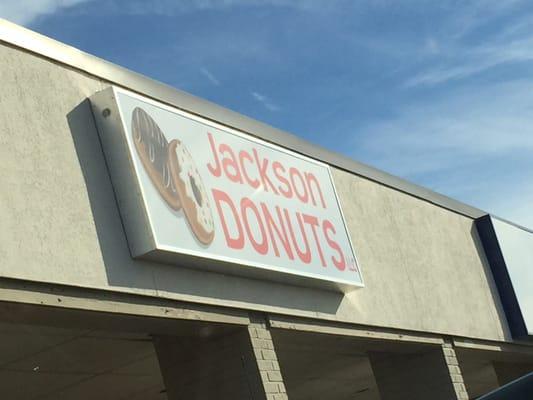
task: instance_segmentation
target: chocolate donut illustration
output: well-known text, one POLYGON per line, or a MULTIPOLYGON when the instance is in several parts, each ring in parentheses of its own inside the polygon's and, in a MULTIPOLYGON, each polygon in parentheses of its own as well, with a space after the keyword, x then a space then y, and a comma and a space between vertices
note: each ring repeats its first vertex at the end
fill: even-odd
POLYGON ((155 187, 161 196, 172 209, 177 210, 181 209, 181 204, 170 169, 168 157, 169 153, 169 144, 163 133, 155 121, 142 109, 137 107, 133 110, 132 117, 132 135, 134 144, 143 166, 155 187))
POLYGON ((175 139, 170 142, 169 147, 169 160, 170 170, 173 177, 175 187, 179 195, 183 211, 194 234, 201 243, 208 245, 213 241, 214 235, 214 225, 213 218, 208 196, 200 175, 192 157, 187 148, 181 141, 175 139))

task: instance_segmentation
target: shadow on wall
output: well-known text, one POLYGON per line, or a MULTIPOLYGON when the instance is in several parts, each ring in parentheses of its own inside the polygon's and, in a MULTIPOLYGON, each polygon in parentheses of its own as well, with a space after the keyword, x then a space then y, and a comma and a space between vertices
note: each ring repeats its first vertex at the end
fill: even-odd
POLYGON ((487 283, 489 287, 493 303, 495 306, 498 314, 498 318, 504 330, 505 340, 512 340, 512 337, 503 307, 493 275, 478 232, 474 220, 472 223, 471 234, 474 245, 475 243, 476 250, 483 265, 483 270, 487 283))
POLYGON ((209 303, 228 301, 287 308, 335 315, 344 296, 340 293, 287 285, 196 270, 182 266, 164 264, 132 259, 127 242, 94 120, 89 100, 85 100, 72 110, 67 116, 69 126, 86 186, 102 256, 110 289, 114 287, 140 289, 150 295, 172 298, 178 296, 183 300, 185 295, 192 300, 209 299, 209 303))

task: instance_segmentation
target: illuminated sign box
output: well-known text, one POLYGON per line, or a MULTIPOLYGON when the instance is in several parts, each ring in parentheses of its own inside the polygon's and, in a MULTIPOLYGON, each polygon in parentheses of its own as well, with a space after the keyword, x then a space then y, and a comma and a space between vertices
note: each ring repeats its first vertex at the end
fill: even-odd
POLYGON ((364 285, 334 186, 329 166, 238 131, 121 89, 113 87, 92 96, 91 102, 126 232, 132 256, 195 268, 207 268, 214 271, 343 290, 364 285))

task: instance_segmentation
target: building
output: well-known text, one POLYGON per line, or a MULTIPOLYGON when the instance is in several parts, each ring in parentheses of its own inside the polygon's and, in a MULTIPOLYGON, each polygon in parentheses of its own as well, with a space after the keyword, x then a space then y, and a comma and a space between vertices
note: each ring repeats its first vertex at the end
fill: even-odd
POLYGON ((3 397, 11 399, 341 399, 472 399, 533 370, 533 233, 477 209, 307 143, 295 137, 102 60, 5 21, 0 21, 0 106, 1 174, 0 385, 3 397))

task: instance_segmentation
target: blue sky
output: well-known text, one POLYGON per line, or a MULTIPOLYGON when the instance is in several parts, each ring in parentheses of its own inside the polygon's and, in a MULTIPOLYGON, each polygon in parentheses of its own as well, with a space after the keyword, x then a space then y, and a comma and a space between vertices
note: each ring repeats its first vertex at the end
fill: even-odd
POLYGON ((533 2, 513 0, 439 1, 407 0, 403 1, 295 0, 108 0, 0 0, 0 16, 98 56, 305 138, 310 141, 521 224, 533 228, 533 2))

